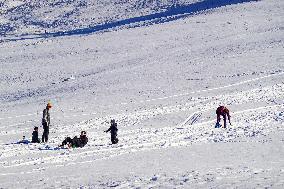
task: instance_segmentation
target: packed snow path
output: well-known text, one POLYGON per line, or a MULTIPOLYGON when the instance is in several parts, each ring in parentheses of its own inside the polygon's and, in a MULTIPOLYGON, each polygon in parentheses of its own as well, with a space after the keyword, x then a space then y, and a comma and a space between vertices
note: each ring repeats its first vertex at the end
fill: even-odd
MULTIPOLYGON (((102 136, 102 132, 107 125, 109 117, 105 117, 70 126, 59 125, 58 127, 52 129, 52 139, 50 143, 51 149, 45 148, 45 144, 7 144, 1 146, 1 168, 2 166, 1 177, 3 178, 14 175, 36 175, 45 171, 52 170, 56 167, 80 166, 84 164, 89 165, 95 162, 114 158, 126 154, 170 148, 193 146, 193 144, 228 143, 243 143, 247 140, 252 140, 258 143, 268 143, 272 141, 271 139, 262 139, 275 132, 283 133, 284 108, 284 104, 277 104, 244 110, 232 113, 233 125, 226 129, 214 129, 215 119, 210 116, 204 117, 207 114, 214 114, 214 107, 219 103, 224 101, 235 106, 241 105, 246 103, 267 102, 271 99, 276 99, 284 96, 284 84, 278 84, 273 86, 243 92, 235 94, 217 96, 213 98, 208 97, 201 101, 197 99, 187 105, 167 107, 151 110, 119 115, 112 115, 111 117, 116 117, 119 121, 119 144, 110 146, 109 135, 102 136), (183 123, 174 126, 158 128, 144 128, 126 129, 134 125, 157 116, 167 117, 166 115, 173 113, 188 112, 193 109, 200 109, 200 111, 194 113, 183 123), (87 146, 81 149, 68 150, 68 149, 55 150, 51 147, 56 147, 64 139, 63 135, 71 135, 81 129, 89 130, 88 134, 90 141, 87 146), (194 122, 188 122, 188 120, 194 120, 194 122)), ((279 174, 276 178, 283 177, 284 173, 281 168, 279 174)), ((24 132, 20 130, 10 130, 10 133, 24 132)), ((277 183, 283 186, 284 182, 277 183)), ((270 170, 265 174, 271 174, 270 170)), ((278 163, 283 164, 282 160, 278 163)), ((10 182, 5 184, 12 185, 10 182)), ((214 174, 210 175, 215 178, 214 174)), ((202 177, 205 175, 197 175, 202 177)))

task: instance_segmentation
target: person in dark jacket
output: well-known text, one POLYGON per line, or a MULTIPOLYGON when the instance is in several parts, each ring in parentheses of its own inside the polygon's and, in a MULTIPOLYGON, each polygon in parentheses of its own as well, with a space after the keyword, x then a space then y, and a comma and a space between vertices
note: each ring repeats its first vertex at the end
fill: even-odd
POLYGON ((32 134, 32 143, 40 143, 40 139, 38 137, 38 127, 34 127, 34 130, 32 134))
POLYGON ((226 120, 228 117, 228 120, 231 126, 231 124, 229 110, 227 107, 223 106, 219 106, 216 111, 217 117, 217 123, 215 123, 219 125, 219 124, 221 120, 221 116, 223 117, 224 121, 224 128, 226 128, 226 120))
POLYGON ((50 102, 49 101, 46 107, 43 111, 43 115, 42 122, 43 129, 42 142, 48 142, 49 129, 50 123, 50 115, 49 111, 52 106, 50 102))
POLYGON ((118 141, 117 134, 118 130, 117 128, 117 124, 113 118, 111 121, 111 125, 109 129, 103 132, 107 132, 111 131, 111 140, 112 144, 117 144, 119 140, 118 141))
POLYGON ((59 147, 63 147, 64 145, 68 145, 68 147, 72 147, 74 148, 78 147, 82 148, 83 147, 87 144, 88 140, 87 136, 86 135, 86 131, 81 131, 80 137, 79 138, 76 136, 72 139, 69 137, 66 138, 59 147))

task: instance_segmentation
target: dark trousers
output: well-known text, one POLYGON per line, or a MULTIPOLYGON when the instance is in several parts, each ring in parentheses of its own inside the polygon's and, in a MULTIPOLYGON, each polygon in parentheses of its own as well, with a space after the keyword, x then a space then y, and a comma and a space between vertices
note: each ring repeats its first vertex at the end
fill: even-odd
POLYGON ((224 128, 226 128, 226 115, 223 115, 224 123, 224 128))
POLYGON ((217 115, 217 123, 220 123, 221 120, 220 116, 222 116, 224 121, 224 128, 226 128, 226 122, 227 118, 226 114, 220 114, 222 115, 217 115))
POLYGON ((69 144, 73 145, 73 140, 69 137, 68 137, 62 142, 62 146, 69 144))
POLYGON ((48 127, 47 123, 43 123, 43 127, 44 131, 42 137, 42 142, 48 142, 49 129, 49 125, 48 127))
POLYGON ((117 135, 111 135, 111 140, 112 144, 117 144, 118 142, 117 135))

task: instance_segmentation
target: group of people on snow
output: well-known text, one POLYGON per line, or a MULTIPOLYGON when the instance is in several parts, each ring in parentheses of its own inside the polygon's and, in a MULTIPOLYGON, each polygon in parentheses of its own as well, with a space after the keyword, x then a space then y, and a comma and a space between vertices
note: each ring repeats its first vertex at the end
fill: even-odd
MULTIPOLYGON (((32 143, 40 143, 41 141, 44 143, 48 142, 49 131, 50 123, 50 112, 49 112, 52 107, 51 103, 49 102, 48 102, 45 109, 43 111, 42 124, 43 130, 42 139, 40 142, 38 131, 38 127, 34 127, 34 129, 32 135, 32 143)), ((62 147, 66 145, 69 147, 74 147, 72 148, 79 147, 83 147, 87 144, 88 140, 86 131, 81 131, 81 133, 79 137, 76 136, 72 138, 70 137, 66 137, 63 141, 61 145, 58 146, 62 147)), ((117 124, 114 119, 111 119, 111 125, 109 129, 105 131, 106 133, 110 131, 111 135, 111 140, 112 144, 117 144, 119 140, 118 141, 117 134, 118 131, 117 124)))
MULTIPOLYGON (((86 133, 86 131, 81 131, 81 133, 79 137, 75 136, 74 138, 68 137, 64 139, 61 145, 58 146, 62 147, 68 144, 68 147, 74 147, 72 148, 79 147, 83 147, 88 143, 88 139, 86 133)), ((52 107, 52 106, 50 102, 48 102, 45 109, 43 110, 42 127, 43 127, 42 142, 48 142, 49 129, 50 125, 50 114, 49 112, 52 107)), ((224 122, 223 128, 227 128, 227 118, 231 126, 231 123, 229 111, 228 107, 223 106, 219 106, 216 110, 217 117, 217 121, 215 127, 216 128, 222 127, 220 123, 222 115, 224 122)), ((117 133, 118 131, 117 124, 114 119, 111 119, 111 125, 108 129, 103 132, 107 132, 106 133, 110 131, 111 135, 111 140, 112 144, 117 144, 118 142, 117 133)), ((34 127, 34 130, 32 134, 32 143, 40 143, 40 140, 38 136, 38 127, 34 127)))
MULTIPOLYGON (((52 107, 51 103, 49 102, 48 102, 45 109, 43 111, 42 124, 43 130, 42 139, 41 141, 44 142, 48 142, 49 129, 50 125, 50 115, 49 111, 52 107)), ((38 127, 34 127, 34 130, 32 134, 32 143, 40 143, 40 140, 38 137, 38 127)))

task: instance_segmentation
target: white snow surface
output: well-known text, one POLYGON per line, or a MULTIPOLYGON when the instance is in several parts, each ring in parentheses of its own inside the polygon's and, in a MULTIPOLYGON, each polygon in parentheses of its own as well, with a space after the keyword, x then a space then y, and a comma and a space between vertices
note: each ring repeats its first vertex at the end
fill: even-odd
MULTIPOLYGON (((0 103, 0 188, 278 188, 284 188, 284 19, 284 0, 266 0, 229 3, 223 6, 187 10, 203 1, 182 1, 94 0, 90 1, 68 0, 41 1, 37 0, 1 0, 0 5, 0 103), (29 141, 34 127, 38 125, 40 137, 43 131, 41 125, 42 112, 48 100, 52 103, 49 142, 37 144, 16 144, 24 135, 29 141), (89 141, 84 148, 54 150, 68 136, 73 137, 80 134, 81 129, 86 131, 89 141), (214 128, 216 120, 215 110, 220 105, 225 105, 230 109, 232 122, 227 128, 214 128), (110 126, 110 119, 117 120, 119 144, 110 145, 110 134, 102 132, 110 126), (55 26, 49 23, 60 23, 55 26), (104 23, 115 23, 110 26, 104 23)), ((215 2, 228 2, 223 0, 215 2)))

